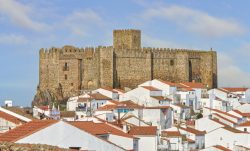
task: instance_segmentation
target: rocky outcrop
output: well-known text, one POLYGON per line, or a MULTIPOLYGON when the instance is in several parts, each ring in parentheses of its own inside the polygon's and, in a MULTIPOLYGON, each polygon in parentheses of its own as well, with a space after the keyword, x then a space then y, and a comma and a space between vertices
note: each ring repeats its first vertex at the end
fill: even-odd
POLYGON ((68 98, 64 98, 62 93, 61 90, 58 89, 56 92, 57 93, 50 92, 49 90, 41 91, 38 86, 37 91, 37 92, 32 102, 32 106, 36 105, 37 106, 42 106, 50 104, 52 104, 52 102, 62 102, 68 98))
POLYGON ((39 144, 21 144, 5 142, 0 142, 0 151, 69 151, 69 149, 65 149, 54 146, 45 145, 39 144))

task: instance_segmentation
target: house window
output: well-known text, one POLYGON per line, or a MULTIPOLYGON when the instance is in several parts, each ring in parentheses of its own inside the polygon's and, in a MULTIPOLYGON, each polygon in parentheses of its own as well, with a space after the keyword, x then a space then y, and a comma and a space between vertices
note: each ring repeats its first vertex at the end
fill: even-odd
POLYGON ((65 80, 69 79, 68 78, 68 77, 65 73, 65 80))
POLYGON ((244 132, 247 132, 247 128, 244 128, 244 132))
POLYGON ((170 60, 170 65, 173 66, 174 64, 174 60, 170 60))

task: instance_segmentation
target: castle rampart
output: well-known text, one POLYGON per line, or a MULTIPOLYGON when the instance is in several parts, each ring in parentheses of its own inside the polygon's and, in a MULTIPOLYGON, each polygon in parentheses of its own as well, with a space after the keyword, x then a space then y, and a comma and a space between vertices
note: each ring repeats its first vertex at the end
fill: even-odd
POLYGON ((133 88, 144 81, 155 79, 155 78, 175 82, 193 81, 202 82, 210 88, 217 87, 217 56, 215 51, 193 50, 184 49, 162 48, 141 47, 141 31, 137 30, 114 30, 113 35, 113 46, 104 47, 106 46, 78 48, 71 46, 65 46, 61 48, 40 49, 39 80, 39 91, 48 91, 51 93, 56 95, 57 93, 62 92, 63 97, 71 96, 80 92, 80 90, 93 89, 100 87, 118 87, 122 88, 127 87, 133 88))

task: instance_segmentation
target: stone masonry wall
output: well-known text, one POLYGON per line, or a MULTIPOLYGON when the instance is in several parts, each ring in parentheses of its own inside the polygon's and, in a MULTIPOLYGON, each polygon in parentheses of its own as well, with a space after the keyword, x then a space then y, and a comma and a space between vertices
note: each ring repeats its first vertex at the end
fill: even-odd
POLYGON ((94 89, 100 87, 118 87, 122 88, 127 87, 134 88, 139 84, 148 80, 156 79, 160 79, 175 82, 180 82, 193 81, 205 83, 210 88, 217 87, 217 55, 215 51, 204 51, 181 49, 157 48, 141 48, 140 30, 116 30, 114 33, 114 46, 107 47, 87 48, 78 48, 71 46, 65 46, 61 48, 40 49, 39 80, 39 92, 47 91, 53 95, 57 96, 59 92, 62 92, 63 97, 66 97, 78 94, 84 89, 94 89))

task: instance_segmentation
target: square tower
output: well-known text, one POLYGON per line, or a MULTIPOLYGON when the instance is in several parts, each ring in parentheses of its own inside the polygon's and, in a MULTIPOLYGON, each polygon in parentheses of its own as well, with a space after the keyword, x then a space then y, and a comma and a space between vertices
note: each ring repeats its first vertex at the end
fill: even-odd
POLYGON ((113 47, 116 49, 140 49, 141 47, 141 31, 139 30, 129 29, 127 30, 114 30, 113 33, 113 47))

